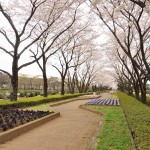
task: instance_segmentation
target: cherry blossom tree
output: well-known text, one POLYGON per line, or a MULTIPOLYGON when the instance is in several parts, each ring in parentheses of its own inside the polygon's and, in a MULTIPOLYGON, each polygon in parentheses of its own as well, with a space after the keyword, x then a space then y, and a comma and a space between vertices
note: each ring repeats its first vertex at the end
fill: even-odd
POLYGON ((76 7, 79 3, 78 1, 71 1, 63 0, 65 1, 47 0, 29 0, 24 2, 20 0, 13 0, 9 3, 6 1, 0 1, 0 10, 1 14, 0 18, 4 20, 5 24, 1 24, 0 29, 0 33, 3 38, 5 42, 0 44, 0 50, 5 53, 9 55, 12 60, 12 73, 9 72, 1 68, 0 71, 1 71, 9 76, 11 80, 12 88, 11 100, 17 100, 18 82, 18 73, 21 69, 38 61, 45 53, 49 51, 49 49, 54 42, 58 37, 60 35, 72 25, 75 19, 76 7), (44 53, 35 53, 36 49, 35 45, 40 42, 39 40, 43 39, 48 32, 52 39, 49 41, 49 45, 44 49, 44 53), (29 56, 29 50, 34 54, 33 56, 37 58, 35 59, 28 58, 25 62, 21 63, 20 62, 24 56, 29 56), (61 23, 61 20, 65 28, 61 31, 62 27, 61 25, 61 29, 55 25, 61 23), (64 23, 65 15, 69 18, 64 23), (69 11, 71 5, 72 7, 72 11, 69 11), (6 42, 8 44, 3 44, 6 42), (73 14, 73 10, 75 10, 73 14))
MULTIPOLYGON (((42 14, 42 10, 39 8, 43 7, 46 0, 39 1, 37 0, 29 0, 24 3, 23 2, 18 0, 19 1, 11 1, 10 3, 4 2, 0 2, 0 6, 1 18, 7 23, 4 25, 2 24, 0 29, 0 33, 3 37, 7 44, 5 43, 6 44, 1 43, 0 48, 0 50, 4 52, 10 56, 12 60, 12 73, 10 73, 3 69, 0 69, 3 73, 5 73, 10 77, 12 86, 11 100, 17 100, 18 82, 18 72, 23 68, 35 62, 35 60, 31 60, 22 64, 19 63, 20 58, 21 60, 22 55, 26 53, 42 36, 49 28, 50 26, 49 18, 46 18, 48 22, 44 22, 39 14, 42 14), (37 29, 41 29, 40 31, 37 29)), ((46 13, 51 13, 51 11, 50 11, 46 13)))
POLYGON ((103 1, 96 0, 94 1, 90 1, 92 5, 92 9, 94 12, 112 34, 115 40, 114 39, 114 44, 119 46, 120 48, 119 50, 124 52, 124 53, 128 58, 129 59, 136 74, 138 78, 140 87, 141 95, 141 100, 144 104, 146 101, 146 93, 145 82, 147 82, 147 78, 149 81, 149 51, 149 47, 147 43, 149 40, 150 25, 149 24, 150 19, 149 16, 149 6, 150 2, 146 0, 144 1, 135 1, 129 0, 119 1, 109 1, 111 0, 103 1), (145 76, 145 77, 141 79, 141 74, 145 76), (141 66, 142 63, 142 68, 141 66))
POLYGON ((45 32, 40 40, 37 45, 37 52, 31 51, 33 55, 33 57, 36 61, 38 65, 42 72, 43 76, 43 93, 44 97, 47 97, 48 95, 47 89, 48 91, 47 75, 46 70, 47 72, 47 64, 49 60, 49 58, 57 52, 62 46, 68 42, 68 39, 67 41, 59 42, 65 32, 67 32, 73 25, 78 19, 78 10, 80 5, 81 4, 76 2, 74 5, 74 2, 69 3, 66 1, 62 1, 61 0, 61 5, 59 6, 60 3, 60 1, 56 1, 56 4, 53 4, 52 9, 54 12, 54 14, 52 12, 49 16, 50 19, 52 20, 51 27, 45 32), (42 54, 42 56, 40 60, 38 59, 39 57, 38 53, 42 54), (64 5, 68 6, 67 8, 61 6, 64 5), (60 12, 54 11, 56 9, 60 10, 58 11, 60 12), (58 7, 58 6, 61 8, 58 9, 58 7), (56 15, 57 17, 54 16, 56 15), (41 61, 42 59, 42 63, 41 61))
POLYGON ((99 60, 94 59, 91 57, 84 62, 86 63, 81 64, 83 65, 78 66, 77 72, 75 78, 77 88, 80 94, 81 93, 86 92, 88 91, 91 84, 99 74, 99 73, 101 70, 101 69, 100 65, 99 60))
MULTIPOLYGON (((79 26, 77 25, 81 23, 79 21, 78 24, 74 25, 68 32, 65 36, 63 40, 64 42, 66 38, 68 42, 63 46, 61 48, 57 53, 56 55, 56 59, 59 60, 59 63, 56 63, 52 65, 53 67, 57 69, 57 70, 60 74, 61 78, 61 94, 63 95, 65 92, 64 88, 65 86, 65 79, 68 74, 68 81, 71 81, 71 74, 73 75, 73 79, 71 85, 69 86, 68 86, 72 94, 74 90, 74 78, 77 67, 77 66, 82 64, 91 54, 90 52, 89 54, 89 50, 83 48, 87 47, 84 45, 88 45, 88 41, 90 43, 91 40, 94 39, 92 35, 92 31, 91 33, 88 27, 89 25, 89 23, 87 22, 82 25, 84 26, 79 26), (89 35, 90 36, 87 36, 88 32, 89 32, 89 35), (72 85, 72 90, 71 91, 71 87, 72 85), (85 57, 84 58, 84 59, 81 58, 85 57), (87 57, 86 55, 87 53, 87 57)), ((69 83, 66 84, 69 85, 69 83)), ((90 51, 91 53, 91 50, 90 51)))

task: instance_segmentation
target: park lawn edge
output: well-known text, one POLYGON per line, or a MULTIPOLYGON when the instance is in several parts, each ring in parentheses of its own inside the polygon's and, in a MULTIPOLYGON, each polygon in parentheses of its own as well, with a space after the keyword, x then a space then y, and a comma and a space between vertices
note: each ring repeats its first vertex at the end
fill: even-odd
POLYGON ((130 133, 125 117, 123 111, 121 107, 113 106, 83 106, 86 108, 91 109, 104 114, 102 125, 99 133, 97 137, 97 142, 95 146, 95 149, 98 150, 110 149, 121 150, 131 150, 132 146, 131 134, 130 133), (117 130, 114 128, 113 127, 113 126, 118 127, 117 130), (116 130, 116 132, 113 132, 111 131, 116 130), (117 116, 120 115, 120 117, 117 116))
POLYGON ((142 103, 133 97, 130 96, 126 94, 121 92, 117 92, 117 95, 121 102, 122 107, 128 124, 130 130, 134 141, 135 148, 138 149, 144 150, 145 149, 150 149, 150 115, 150 108, 146 105, 142 103))

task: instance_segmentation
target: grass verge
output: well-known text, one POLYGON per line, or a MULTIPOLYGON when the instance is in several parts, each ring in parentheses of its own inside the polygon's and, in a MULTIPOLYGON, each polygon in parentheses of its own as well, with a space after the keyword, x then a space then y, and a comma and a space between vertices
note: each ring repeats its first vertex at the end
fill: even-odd
POLYGON ((25 107, 25 111, 27 109, 28 110, 41 111, 46 111, 53 112, 52 108, 49 106, 49 103, 45 104, 43 104, 39 105, 26 108, 25 107))
POLYGON ((131 138, 127 124, 121 107, 107 106, 85 106, 91 109, 93 109, 97 111, 105 113, 105 114, 101 130, 97 138, 96 150, 130 150, 132 146, 131 139, 131 138))
POLYGON ((149 150, 150 148, 150 108, 134 98, 123 93, 119 92, 118 91, 118 96, 121 101, 121 104, 125 115, 128 123, 128 125, 131 131, 135 145, 136 149, 141 150, 149 150))

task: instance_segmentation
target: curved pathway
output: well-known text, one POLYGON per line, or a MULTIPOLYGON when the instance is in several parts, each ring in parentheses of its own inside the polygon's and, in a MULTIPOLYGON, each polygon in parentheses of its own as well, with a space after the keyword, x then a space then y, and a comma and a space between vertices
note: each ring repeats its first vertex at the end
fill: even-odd
POLYGON ((98 127, 101 120, 101 117, 98 115, 79 108, 79 105, 83 104, 87 101, 83 100, 81 101, 76 101, 54 107, 55 112, 56 111, 60 111, 61 115, 61 117, 60 117, 40 126, 17 137, 12 140, 0 145, 0 150, 87 150, 90 143, 90 142, 95 135, 98 127))

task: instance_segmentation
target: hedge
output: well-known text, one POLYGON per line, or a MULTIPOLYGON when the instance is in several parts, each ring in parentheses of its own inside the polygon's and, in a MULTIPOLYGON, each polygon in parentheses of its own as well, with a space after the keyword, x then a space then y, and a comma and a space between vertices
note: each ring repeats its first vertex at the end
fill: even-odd
POLYGON ((150 108, 134 98, 123 93, 119 92, 117 93, 119 100, 120 98, 122 108, 123 108, 124 113, 127 120, 128 124, 130 130, 134 141, 135 147, 136 149, 141 150, 150 149, 150 108))
MULTIPOLYGON (((47 97, 47 98, 40 96, 33 97, 29 98, 21 98, 16 101, 4 100, 0 100, 0 109, 7 109, 18 108, 22 108, 32 106, 41 104, 46 103, 57 101, 62 100, 73 98, 87 94, 88 93, 76 93, 78 94, 73 94, 57 95, 52 95, 47 97)), ((90 94, 89 92, 88 94, 90 94)))

